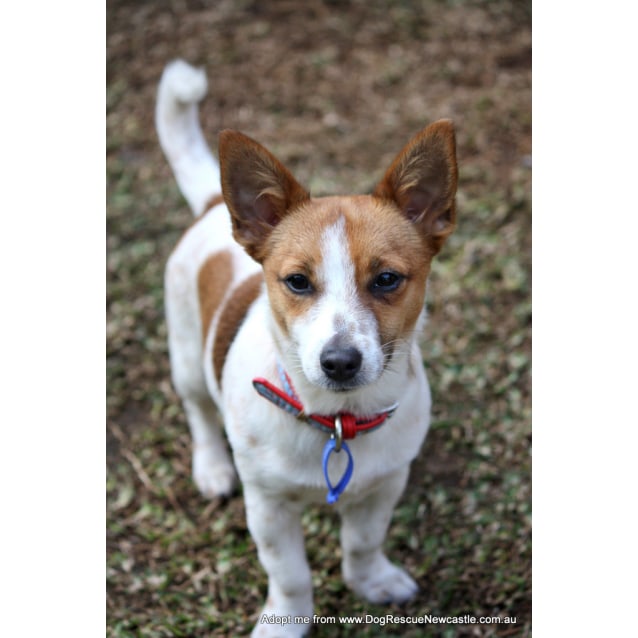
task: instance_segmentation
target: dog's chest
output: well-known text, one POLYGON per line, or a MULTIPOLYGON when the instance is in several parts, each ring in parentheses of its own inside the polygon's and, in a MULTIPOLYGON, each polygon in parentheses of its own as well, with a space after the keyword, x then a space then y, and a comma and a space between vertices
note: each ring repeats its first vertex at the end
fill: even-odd
MULTIPOLYGON (((256 481, 274 491, 301 490, 309 500, 325 501, 325 482, 322 466, 322 452, 329 435, 304 421, 295 418, 257 394, 252 384, 253 378, 264 377, 278 383, 277 352, 270 327, 272 322, 266 297, 262 295, 250 309, 230 349, 222 379, 222 389, 219 402, 237 468, 243 481, 256 481)), ((353 479, 346 493, 354 494, 366 489, 374 481, 411 461, 420 449, 429 425, 430 393, 418 352, 412 353, 416 366, 395 382, 401 389, 398 408, 389 421, 373 432, 359 435, 348 443, 354 459, 353 479)), ((336 481, 343 473, 346 461, 345 454, 333 454, 329 465, 331 480, 336 481)))

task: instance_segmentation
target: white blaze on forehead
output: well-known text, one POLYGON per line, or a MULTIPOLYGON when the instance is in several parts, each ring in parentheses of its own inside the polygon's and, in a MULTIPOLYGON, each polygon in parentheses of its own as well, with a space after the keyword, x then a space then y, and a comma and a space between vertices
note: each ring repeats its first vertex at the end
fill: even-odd
POLYGON ((330 301, 341 305, 341 312, 348 316, 359 304, 357 297, 355 274, 355 269, 349 249, 344 218, 340 217, 336 223, 326 229, 321 238, 321 251, 322 261, 317 270, 317 277, 324 294, 324 302, 330 301))

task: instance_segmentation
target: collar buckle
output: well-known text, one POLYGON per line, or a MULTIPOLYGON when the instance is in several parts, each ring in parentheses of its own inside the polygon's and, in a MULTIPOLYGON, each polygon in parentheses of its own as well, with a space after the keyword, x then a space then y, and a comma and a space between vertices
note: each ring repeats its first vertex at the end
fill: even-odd
POLYGON ((343 432, 342 419, 341 414, 335 415, 335 422, 334 433, 330 436, 335 440, 334 451, 338 453, 341 449, 343 440, 343 432))

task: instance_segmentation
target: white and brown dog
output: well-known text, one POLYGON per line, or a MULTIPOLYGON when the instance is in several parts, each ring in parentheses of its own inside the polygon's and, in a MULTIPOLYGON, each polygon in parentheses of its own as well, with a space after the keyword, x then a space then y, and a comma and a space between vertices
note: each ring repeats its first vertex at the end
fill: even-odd
POLYGON ((424 299, 431 261, 454 228, 457 173, 453 125, 441 120, 419 132, 397 156, 371 195, 313 198, 272 154, 253 140, 236 131, 222 131, 219 143, 220 170, 202 137, 196 106, 206 92, 205 74, 179 60, 167 65, 159 86, 156 119, 160 140, 183 193, 198 218, 173 251, 166 269, 166 304, 173 383, 183 402, 193 439, 193 476, 201 492, 208 497, 230 494, 238 473, 243 485, 248 525, 268 577, 268 597, 253 636, 302 636, 313 618, 312 576, 306 560, 300 514, 308 502, 332 502, 340 514, 343 579, 357 594, 375 603, 404 602, 418 591, 412 577, 385 557, 382 547, 395 505, 405 487, 410 464, 420 449, 429 426, 430 393, 416 338, 425 321, 424 299), (216 419, 215 404, 221 413, 233 454, 232 462, 216 419))

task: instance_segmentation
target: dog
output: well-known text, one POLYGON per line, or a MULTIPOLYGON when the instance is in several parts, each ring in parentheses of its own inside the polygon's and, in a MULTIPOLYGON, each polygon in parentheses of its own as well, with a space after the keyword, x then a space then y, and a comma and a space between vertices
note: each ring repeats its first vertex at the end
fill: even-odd
POLYGON ((457 170, 454 127, 449 120, 439 120, 416 134, 396 157, 371 195, 312 197, 284 165, 256 141, 233 129, 220 132, 219 163, 213 158, 199 125, 198 105, 208 90, 205 72, 177 59, 166 66, 157 89, 156 123, 161 144, 181 190, 197 218, 169 256, 165 274, 165 299, 172 381, 183 405, 193 438, 193 479, 204 497, 230 496, 241 477, 248 526, 268 578, 268 596, 252 636, 304 636, 313 621, 312 575, 306 559, 300 517, 305 505, 328 500, 341 516, 342 576, 352 591, 373 603, 401 603, 413 597, 419 588, 405 570, 391 563, 382 548, 394 508, 406 485, 410 464, 418 453, 429 427, 431 395, 416 339, 425 322, 426 285, 431 262, 456 225, 457 170), (234 461, 230 457, 214 408, 221 414, 234 461))

